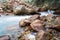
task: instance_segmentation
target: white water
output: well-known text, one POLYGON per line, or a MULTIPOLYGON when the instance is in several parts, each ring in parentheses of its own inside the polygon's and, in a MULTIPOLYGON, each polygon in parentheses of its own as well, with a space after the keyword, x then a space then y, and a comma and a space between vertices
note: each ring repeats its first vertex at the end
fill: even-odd
POLYGON ((12 31, 16 29, 19 29, 19 25, 18 25, 20 20, 26 18, 31 17, 29 16, 22 16, 24 17, 20 16, 2 16, 4 17, 0 17, 0 35, 3 35, 7 33, 5 32, 9 33, 11 33, 6 31, 12 31))

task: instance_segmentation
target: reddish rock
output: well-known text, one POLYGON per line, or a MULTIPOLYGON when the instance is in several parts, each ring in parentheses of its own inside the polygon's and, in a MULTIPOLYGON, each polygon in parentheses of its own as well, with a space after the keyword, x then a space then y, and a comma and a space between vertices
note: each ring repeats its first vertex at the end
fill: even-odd
POLYGON ((44 26, 42 22, 43 21, 41 21, 37 19, 38 20, 33 21, 30 25, 32 29, 37 31, 44 30, 44 26))
POLYGON ((33 22, 35 20, 40 18, 40 15, 36 14, 29 18, 30 21, 33 22))
POLYGON ((23 20, 22 19, 19 23, 19 26, 24 27, 22 26, 26 26, 30 24, 30 21, 26 19, 23 20))
POLYGON ((56 17, 55 22, 56 22, 54 26, 52 27, 60 31, 60 17, 56 17))
POLYGON ((46 40, 46 33, 42 30, 41 30, 37 33, 36 38, 36 40, 46 40))
POLYGON ((41 18, 40 16, 40 20, 45 21, 43 22, 47 21, 46 16, 42 16, 41 18))

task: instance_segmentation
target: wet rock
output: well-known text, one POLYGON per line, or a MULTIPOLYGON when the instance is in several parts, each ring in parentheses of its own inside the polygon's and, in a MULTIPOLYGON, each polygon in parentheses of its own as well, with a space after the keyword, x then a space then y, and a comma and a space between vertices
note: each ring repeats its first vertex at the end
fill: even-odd
POLYGON ((21 20, 19 23, 19 26, 23 27, 26 26, 30 25, 30 21, 27 19, 23 19, 25 20, 21 20))
POLYGON ((41 30, 36 34, 36 40, 48 40, 46 39, 46 35, 45 31, 41 30))
POLYGON ((40 18, 40 15, 36 14, 32 16, 28 19, 32 22, 35 20, 40 18))
POLYGON ((39 19, 40 15, 36 15, 38 14, 34 15, 31 17, 30 18, 21 20, 19 23, 20 26, 30 26, 31 22, 32 22, 37 19, 39 19))
POLYGON ((47 21, 46 16, 41 16, 40 19, 41 20, 45 22, 47 21))
POLYGON ((33 21, 30 25, 33 30, 37 31, 44 30, 44 25, 42 21, 37 19, 38 20, 33 21))
POLYGON ((10 40, 10 37, 6 35, 4 36, 0 36, 0 40, 10 40))
POLYGON ((55 19, 53 17, 55 16, 52 14, 48 14, 46 17, 47 21, 51 22, 51 21, 55 19))

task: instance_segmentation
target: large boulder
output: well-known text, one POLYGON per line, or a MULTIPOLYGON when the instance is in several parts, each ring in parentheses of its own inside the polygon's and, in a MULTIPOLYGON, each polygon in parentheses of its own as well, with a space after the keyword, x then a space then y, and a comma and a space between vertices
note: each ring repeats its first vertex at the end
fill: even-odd
POLYGON ((13 9, 15 10, 13 10, 15 14, 36 14, 37 12, 37 10, 36 9, 27 7, 23 5, 20 5, 15 8, 13 9))
POLYGON ((44 25, 42 21, 37 19, 38 20, 33 21, 30 25, 33 30, 37 31, 44 30, 44 28, 45 30, 44 25))

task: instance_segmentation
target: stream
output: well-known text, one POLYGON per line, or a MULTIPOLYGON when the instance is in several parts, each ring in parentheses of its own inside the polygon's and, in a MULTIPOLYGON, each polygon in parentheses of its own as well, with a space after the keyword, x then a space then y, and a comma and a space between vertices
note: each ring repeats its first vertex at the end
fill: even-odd
MULTIPOLYGON (((23 19, 28 18, 33 15, 30 15, 26 16, 28 15, 24 16, 13 16, 9 15, 11 16, 1 16, 0 19, 0 36, 5 35, 14 35, 15 38, 18 38, 16 37, 20 35, 20 32, 24 31, 23 30, 23 29, 19 27, 19 21, 23 19)), ((45 16, 51 13, 48 12, 40 12, 42 17, 43 16, 45 15, 45 16)), ((53 12, 52 11, 52 13, 53 13, 53 12)), ((13 40, 13 39, 12 38, 12 40, 13 40)), ((14 40, 15 40, 15 39, 14 38, 14 40)))
POLYGON ((19 28, 19 21, 22 19, 30 17, 28 16, 22 16, 24 17, 20 16, 2 16, 4 17, 0 17, 0 35, 5 35, 3 34, 11 33, 9 31, 12 31, 19 28), (8 33, 7 31, 8 30, 8 33))

